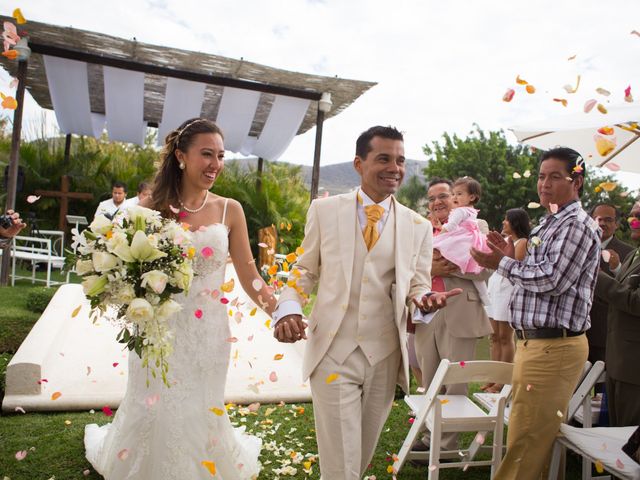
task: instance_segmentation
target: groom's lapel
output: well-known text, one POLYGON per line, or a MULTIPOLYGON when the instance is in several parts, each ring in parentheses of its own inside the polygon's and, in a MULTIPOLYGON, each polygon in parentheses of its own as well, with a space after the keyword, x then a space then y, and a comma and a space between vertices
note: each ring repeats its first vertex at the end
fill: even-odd
POLYGON ((406 287, 408 284, 405 279, 406 270, 409 268, 413 251, 413 241, 415 225, 410 211, 402 207, 396 199, 392 196, 395 212, 395 261, 396 283, 396 322, 400 322, 405 305, 407 292, 406 287))
POLYGON ((634 258, 636 251, 636 249, 629 254, 629 259, 623 263, 619 276, 620 281, 624 280, 628 276, 640 267, 640 256, 634 258))
POLYGON ((340 243, 338 248, 340 249, 341 261, 343 267, 347 288, 350 288, 353 267, 355 244, 357 227, 357 209, 356 200, 357 190, 341 197, 341 200, 338 211, 338 230, 340 243))

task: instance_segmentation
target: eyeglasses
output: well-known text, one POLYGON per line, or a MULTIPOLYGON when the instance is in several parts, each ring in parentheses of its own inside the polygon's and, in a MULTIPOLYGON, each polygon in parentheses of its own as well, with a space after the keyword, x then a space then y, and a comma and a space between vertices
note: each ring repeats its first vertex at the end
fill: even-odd
POLYGON ((616 222, 616 218, 612 217, 601 217, 599 216, 594 219, 597 221, 601 221, 605 223, 614 223, 616 222))
POLYGON ((448 193, 442 193, 436 196, 431 196, 427 197, 428 204, 429 203, 434 203, 436 200, 445 201, 452 196, 448 193))

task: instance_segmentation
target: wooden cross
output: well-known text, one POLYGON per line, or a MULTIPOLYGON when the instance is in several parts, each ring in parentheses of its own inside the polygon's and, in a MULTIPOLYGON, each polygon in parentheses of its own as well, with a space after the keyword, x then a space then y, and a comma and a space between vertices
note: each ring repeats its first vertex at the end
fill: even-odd
POLYGON ((35 194, 40 196, 60 198, 60 212, 58 229, 64 231, 66 223, 66 217, 68 210, 68 203, 70 198, 72 199, 93 200, 93 194, 89 193, 69 192, 69 176, 63 175, 61 178, 61 191, 36 190, 35 194))

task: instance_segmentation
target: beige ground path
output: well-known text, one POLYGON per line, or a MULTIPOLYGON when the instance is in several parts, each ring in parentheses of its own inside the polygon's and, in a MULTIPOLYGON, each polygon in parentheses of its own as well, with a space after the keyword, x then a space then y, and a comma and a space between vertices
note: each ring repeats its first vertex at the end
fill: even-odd
MULTIPOLYGON (((94 325, 89 319, 89 305, 84 296, 80 285, 68 284, 60 288, 7 367, 6 390, 2 405, 3 411, 14 411, 18 406, 27 411, 78 410, 97 409, 107 406, 114 408, 118 406, 124 394, 127 378, 127 353, 115 340, 117 328, 103 318, 94 325), (76 316, 71 316, 78 306, 82 306, 76 316)), ((257 402, 296 402, 309 401, 311 397, 308 383, 302 382, 301 371, 304 343, 280 344, 273 339, 272 330, 264 324, 270 319, 259 309, 253 317, 249 315, 252 305, 240 287, 232 265, 228 263, 226 279, 235 278, 235 289, 226 295, 232 302, 229 306, 235 317, 229 317, 232 336, 238 339, 232 346, 230 364, 225 397, 226 401, 242 404, 257 402), (237 324, 233 300, 238 296, 238 302, 246 302, 240 308, 243 317, 237 324), (273 360, 277 354, 283 355, 281 360, 273 360)))

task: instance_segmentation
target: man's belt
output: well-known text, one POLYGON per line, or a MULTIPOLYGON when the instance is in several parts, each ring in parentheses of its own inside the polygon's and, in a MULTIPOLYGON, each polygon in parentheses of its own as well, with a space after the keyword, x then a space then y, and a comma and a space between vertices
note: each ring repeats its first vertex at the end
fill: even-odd
POLYGON ((529 329, 523 330, 517 329, 515 330, 517 338, 522 340, 537 339, 562 338, 569 337, 573 337, 581 335, 584 333, 583 331, 577 332, 565 329, 566 328, 540 328, 538 329, 529 329))

